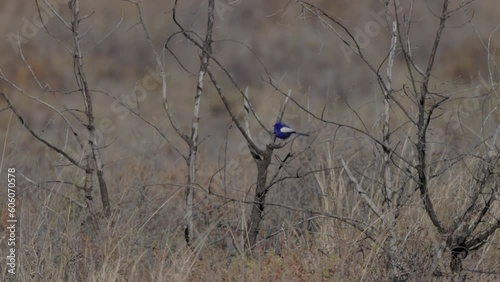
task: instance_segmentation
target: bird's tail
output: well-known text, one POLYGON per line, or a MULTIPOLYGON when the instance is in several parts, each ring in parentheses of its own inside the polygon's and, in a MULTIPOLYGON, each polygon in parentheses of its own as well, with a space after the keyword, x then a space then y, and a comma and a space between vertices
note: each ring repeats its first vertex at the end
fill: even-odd
POLYGON ((294 133, 300 136, 309 136, 309 134, 296 132, 294 133))

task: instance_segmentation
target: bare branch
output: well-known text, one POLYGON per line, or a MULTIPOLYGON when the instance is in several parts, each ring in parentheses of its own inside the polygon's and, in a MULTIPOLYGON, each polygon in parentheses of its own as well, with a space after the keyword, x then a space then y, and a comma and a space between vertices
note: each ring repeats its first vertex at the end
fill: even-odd
POLYGON ((356 190, 363 199, 368 205, 373 212, 377 215, 377 217, 385 221, 382 211, 380 211, 378 207, 372 200, 361 186, 361 185, 356 179, 342 157, 340 157, 341 162, 346 172, 351 180, 355 185, 356 190))
POLYGON ((44 144, 49 148, 64 156, 66 159, 76 166, 82 169, 86 168, 76 160, 60 149, 54 145, 53 145, 46 140, 41 137, 30 128, 24 121, 24 120, 21 115, 13 105, 12 103, 6 94, 2 92, 0 92, 0 94, 4 99, 7 103, 9 107, 17 117, 23 126, 29 131, 31 135, 44 144))

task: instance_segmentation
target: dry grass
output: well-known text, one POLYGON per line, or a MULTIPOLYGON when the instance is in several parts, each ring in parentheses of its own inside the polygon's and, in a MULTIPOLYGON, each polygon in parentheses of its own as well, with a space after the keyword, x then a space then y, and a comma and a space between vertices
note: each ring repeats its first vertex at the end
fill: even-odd
MULTIPOLYGON (((98 221, 98 231, 94 234, 81 217, 81 209, 53 192, 62 192, 75 198, 80 197, 78 192, 68 193, 74 188, 57 185, 46 185, 47 191, 22 182, 19 197, 21 204, 19 211, 21 218, 19 276, 21 281, 83 280, 88 281, 336 281, 380 281, 388 279, 386 255, 378 246, 388 239, 387 233, 381 230, 374 245, 363 233, 334 219, 314 216, 275 207, 268 208, 258 249, 252 258, 241 254, 244 237, 242 223, 249 211, 248 205, 227 201, 200 191, 197 195, 197 224, 198 238, 193 249, 187 248, 183 239, 182 213, 183 187, 178 184, 183 182, 184 169, 161 170, 154 167, 152 158, 122 161, 123 165, 108 172, 114 208, 112 219, 108 222, 98 221), (147 186, 153 183, 163 184, 147 186)), ((353 218, 381 227, 380 222, 357 196, 342 171, 334 169, 300 181, 290 181, 273 189, 268 201, 300 208, 305 207, 353 218)), ((414 280, 433 279, 428 271, 440 239, 425 214, 418 195, 414 195, 402 212, 397 227, 402 253, 414 280)), ((452 221, 453 211, 461 207, 468 183, 464 173, 458 173, 459 177, 453 177, 443 183, 436 182, 431 189, 438 213, 445 221, 452 221)), ((500 267, 499 237, 497 233, 484 248, 467 258, 465 268, 495 271, 500 267)), ((225 188, 214 182, 213 192, 237 199, 243 199, 245 190, 251 186, 251 180, 230 174, 225 188)), ((495 276, 469 274, 470 281, 484 281, 495 276)), ((440 264, 446 278, 449 257, 445 256, 440 264)), ((328 157, 334 157, 336 151, 317 151, 328 157)), ((332 165, 323 159, 318 158, 314 165, 332 165)), ((372 191, 375 199, 381 198, 376 191, 372 191)))
MULTIPOLYGON (((102 138, 106 180, 110 189, 113 212, 111 219, 91 218, 73 201, 84 202, 83 194, 73 185, 54 183, 34 185, 18 174, 19 260, 19 281, 386 281, 389 277, 387 256, 382 248, 390 233, 358 195, 339 162, 342 156, 356 172, 377 205, 384 208, 378 182, 380 178, 379 158, 369 140, 344 128, 338 129, 310 119, 292 104, 284 118, 297 127, 313 133, 311 138, 299 139, 279 151, 272 167, 274 171, 288 152, 295 152, 288 171, 322 170, 301 178, 286 180, 271 189, 267 201, 276 204, 267 207, 256 253, 249 257, 243 253, 244 227, 251 206, 242 202, 252 200, 255 172, 253 161, 212 89, 207 87, 202 106, 201 136, 206 139, 200 148, 198 184, 195 200, 196 241, 191 249, 185 246, 183 226, 186 167, 184 160, 150 127, 130 113, 111 110, 112 98, 95 93, 97 120, 110 118, 116 129, 102 138), (338 220, 318 214, 314 211, 356 219, 378 229, 375 239, 338 220)), ((326 117, 357 126, 363 126, 348 108, 347 103, 356 110, 376 137, 380 134, 377 123, 381 112, 381 101, 374 89, 370 75, 356 60, 347 65, 336 40, 316 22, 297 20, 298 11, 293 9, 284 15, 269 16, 288 1, 245 1, 219 22, 217 36, 239 40, 250 46, 267 66, 282 88, 294 89, 295 98, 313 112, 324 113, 326 117)), ((134 86, 140 84, 154 60, 139 28, 131 28, 137 21, 134 8, 124 2, 110 4, 86 0, 87 10, 96 10, 86 48, 115 24, 123 12, 124 24, 109 39, 88 53, 86 60, 92 89, 101 89, 122 100, 129 99, 134 86)), ((9 112, 0 112, 0 139, 5 149, 1 160, 0 183, 6 183, 5 167, 14 167, 25 176, 38 183, 59 179, 80 185, 84 176, 61 162, 61 158, 32 138, 9 112)), ((412 281, 440 281, 449 279, 449 251, 439 264, 443 276, 437 277, 428 272, 441 239, 428 219, 418 194, 412 194, 408 204, 403 208, 396 228, 401 252, 412 281)), ((444 53, 438 59, 439 68, 436 74, 454 81, 452 86, 436 79, 432 86, 451 95, 474 97, 479 74, 486 78, 484 63, 475 59, 485 51, 473 32, 453 29, 444 40, 444 53)), ((228 43, 217 45, 216 52, 240 84, 250 86, 250 98, 268 126, 274 121, 282 96, 260 80, 263 71, 251 53, 228 43)), ((74 90, 71 57, 48 35, 41 31, 22 48, 37 77, 55 89, 74 90)), ((430 182, 430 190, 438 215, 448 224, 463 205, 470 186, 470 174, 465 166, 474 162, 468 159, 448 173, 430 182)), ((38 103, 15 92, 2 82, 0 90, 8 92, 30 126, 60 146, 74 147, 60 118, 38 103)), ((0 58, 0 67, 9 78, 31 94, 61 109, 81 106, 80 97, 70 95, 41 93, 23 61, 15 55, 0 58)), ((189 126, 195 84, 191 75, 181 70, 172 58, 168 58, 170 91, 175 114, 184 129, 189 126)), ((430 159, 438 160, 457 152, 448 148, 470 148, 480 121, 479 108, 474 108, 459 126, 446 131, 445 145, 435 147, 430 159)), ((159 127, 181 151, 186 149, 168 126, 158 89, 150 90, 146 100, 138 104, 131 102, 132 107, 159 127)), ((465 269, 500 272, 500 236, 497 232, 482 249, 469 255, 465 261, 465 269)), ((167 14, 172 3, 145 3, 145 15, 156 43, 160 46, 165 36, 175 30, 167 14)), ((381 8, 374 4, 367 11, 343 1, 322 3, 350 20, 349 27, 364 27, 370 12, 381 8)), ((203 28, 204 20, 194 1, 185 1, 182 18, 195 29, 203 28)), ((498 1, 482 1, 475 11, 479 22, 495 28, 496 15, 490 13, 498 1)), ((30 18, 35 10, 32 4, 22 3, 12 9, 11 26, 22 27, 22 16, 30 18)), ((369 58, 378 58, 385 54, 388 36, 382 33, 374 39, 367 51, 369 58)), ((196 69, 196 57, 186 42, 179 41, 175 47, 189 68, 196 69)), ((232 104, 239 108, 242 100, 226 80, 221 82, 232 104)), ((469 272, 469 281, 498 281, 499 275, 469 272)), ((0 246, 6 243, 6 212, 2 205, 0 209, 0 246)), ((448 128, 452 114, 433 121, 434 128, 448 128)), ((424 17, 415 27, 426 30, 434 20, 424 17)), ((424 31, 413 38, 422 46, 430 40, 424 31)), ((396 88, 406 80, 406 72, 395 73, 396 88)), ((53 19, 49 25, 63 40, 67 39, 53 19)), ((7 281, 6 264, 0 263, 0 280, 7 281)), ((14 54, 9 43, 1 43, 0 52, 14 54)), ((395 110, 394 126, 400 125, 403 115, 395 110)), ((420 3, 414 10, 423 17, 427 8, 420 3)), ((459 101, 447 108, 448 113, 465 105, 459 101)), ((422 59, 428 50, 423 47, 414 52, 422 59)), ((404 174, 399 173, 393 181, 404 184, 404 174)), ((402 131, 411 136, 415 129, 403 126, 402 131)), ((265 138, 254 122, 255 136, 265 138)), ((0 193, 0 203, 6 203, 6 193, 0 193)), ((500 210, 498 202, 491 212, 500 210)), ((496 101, 481 101, 490 106, 496 101)))

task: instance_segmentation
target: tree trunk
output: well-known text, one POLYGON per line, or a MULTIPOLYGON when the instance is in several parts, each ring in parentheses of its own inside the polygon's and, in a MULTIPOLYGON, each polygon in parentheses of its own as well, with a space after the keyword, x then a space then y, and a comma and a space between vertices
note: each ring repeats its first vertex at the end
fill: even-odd
POLYGON ((270 164, 271 160, 272 153, 272 149, 268 148, 265 155, 262 160, 257 161, 257 182, 256 189, 254 197, 254 204, 252 208, 251 215, 247 224, 248 236, 246 243, 248 250, 252 251, 256 244, 259 231, 260 222, 261 222, 265 206, 265 198, 267 193, 269 189, 267 186, 267 180, 268 168, 270 164))

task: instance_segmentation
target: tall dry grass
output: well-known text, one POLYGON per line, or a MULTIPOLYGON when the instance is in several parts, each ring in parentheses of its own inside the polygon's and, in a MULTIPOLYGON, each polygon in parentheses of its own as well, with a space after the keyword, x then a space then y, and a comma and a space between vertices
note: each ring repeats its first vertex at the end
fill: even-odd
MULTIPOLYGON (((196 194, 196 221, 197 239, 192 249, 186 247, 183 237, 183 198, 185 169, 162 169, 155 166, 155 159, 128 159, 108 172, 114 209, 112 217, 109 221, 99 220, 96 233, 80 216, 82 209, 56 192, 63 192, 77 200, 80 196, 76 189, 58 184, 44 185, 45 189, 22 182, 20 194, 19 281, 249 281, 382 281, 388 279, 386 255, 381 248, 388 237, 387 231, 379 230, 373 243, 364 233, 338 220, 313 213, 318 211, 355 219, 377 228, 384 228, 380 221, 358 196, 336 157, 343 154, 334 142, 327 142, 301 153, 310 157, 296 158, 289 169, 307 166, 331 168, 298 180, 286 181, 272 189, 257 251, 251 258, 243 253, 244 225, 250 206, 239 201, 244 201, 252 188, 252 179, 228 171, 224 183, 217 174, 213 179, 201 179, 200 183, 211 184, 212 192, 220 196, 209 195, 204 184, 196 194)), ((413 281, 446 279, 449 254, 441 262, 442 278, 427 273, 440 240, 422 206, 419 196, 414 194, 402 211, 396 229, 402 254, 413 281)), ((438 215, 451 222, 454 211, 461 207, 466 199, 470 179, 464 166, 432 183, 430 188, 438 215)), ((498 233, 478 252, 472 253, 465 261, 465 269, 494 271, 499 268, 500 254, 498 233)), ((372 158, 367 148, 358 147, 358 154, 351 157, 348 162, 354 170, 363 171, 367 182, 378 177, 377 159, 372 158)), ((383 207, 382 198, 375 182, 369 192, 378 205, 383 207)), ((468 273, 470 281, 483 281, 495 276, 468 273)), ((216 172, 218 168, 209 166, 202 169, 216 172)), ((2 263, 3 280, 8 278, 2 263)), ((45 175, 46 171, 39 171, 39 177, 45 175)))
MULTIPOLYGON (((313 131, 312 138, 298 139, 278 152, 272 167, 274 172, 289 151, 295 154, 287 169, 291 172, 318 171, 300 178, 285 180, 271 189, 257 249, 253 257, 244 254, 245 229, 255 176, 252 160, 212 89, 208 88, 202 111, 202 135, 207 138, 200 150, 198 190, 195 196, 196 239, 192 249, 187 247, 183 238, 183 197, 187 173, 184 162, 160 136, 130 113, 124 118, 110 110, 111 98, 96 94, 96 113, 99 119, 109 117, 117 129, 106 137, 104 153, 107 183, 110 189, 113 213, 109 221, 102 220, 99 213, 94 223, 81 216, 85 213, 77 203, 85 201, 79 190, 71 185, 43 182, 60 179, 79 185, 84 177, 61 162, 61 158, 33 139, 7 111, 0 113, 0 140, 4 141, 3 167, 12 166, 39 186, 19 175, 19 281, 384 281, 390 277, 387 258, 382 247, 390 234, 357 193, 338 159, 343 157, 378 206, 384 207, 380 187, 380 159, 368 140, 343 128, 339 129, 311 120, 292 105, 284 118, 299 128, 313 131), (375 239, 328 214, 358 220, 378 230, 375 239)), ((245 1, 219 25, 219 33, 246 42, 268 64, 271 72, 282 79, 284 88, 293 88, 295 97, 312 111, 320 113, 327 104, 326 117, 361 126, 346 104, 355 108, 376 135, 381 102, 373 89, 372 80, 357 61, 347 64, 334 39, 316 23, 296 21, 297 11, 266 17, 288 1, 245 1)), ((88 1, 85 8, 98 10, 91 26, 104 34, 124 13, 125 23, 109 40, 88 54, 89 78, 96 88, 108 90, 113 97, 126 98, 155 62, 140 30, 133 28, 137 21, 134 8, 123 3, 88 1)), ((429 272, 440 239, 429 220, 417 194, 412 194, 395 227, 404 262, 412 281, 440 281, 449 279, 449 252, 439 263, 442 277, 429 272)), ((463 33, 454 28, 445 40, 444 55, 438 58, 439 73, 459 82, 452 91, 436 81, 436 89, 474 96, 473 86, 485 66, 475 59, 485 50, 470 29, 463 33)), ((217 50, 237 81, 250 86, 250 98, 270 126, 282 97, 260 80, 261 70, 252 54, 230 45, 221 45, 217 50)), ((60 56, 65 52, 48 34, 41 33, 22 48, 35 73, 54 88, 72 89, 71 57, 60 56)), ((470 188, 470 173, 467 165, 474 166, 471 159, 430 182, 430 190, 438 215, 449 223, 457 209, 463 206, 470 188)), ((61 128, 62 122, 51 112, 23 96, 17 95, 12 98, 19 107, 27 122, 49 139, 64 146, 69 133, 61 128)), ((16 55, 0 57, 0 64, 6 75, 48 103, 60 107, 76 107, 80 101, 70 95, 46 94, 38 90, 30 72, 16 55)), ((497 232, 479 252, 471 253, 465 261, 469 281, 495 281, 499 275, 469 271, 500 272, 500 236, 497 232)), ((190 101, 194 88, 193 79, 169 59, 171 68, 169 83, 176 115, 185 128, 189 123, 190 101)), ((167 133, 175 145, 182 146, 168 125, 160 103, 159 89, 148 92, 148 100, 133 106, 167 133)), ((381 9, 375 4, 323 3, 349 20, 352 27, 364 27, 370 11, 381 9)), ((153 36, 159 41, 175 29, 165 15, 172 2, 145 6, 153 36)), ((495 27, 497 1, 484 1, 476 10, 480 22, 495 27)), ((466 149, 472 143, 462 130, 446 131, 447 144, 466 149)), ((203 23, 195 2, 187 0, 183 18, 196 29, 203 23)), ((387 34, 380 34, 369 47, 370 58, 376 58, 386 51, 387 34)), ((24 2, 17 7, 11 26, 20 26, 22 16, 32 16, 35 7, 24 2)), ((192 68, 196 61, 188 46, 180 42, 176 49, 187 49, 181 55, 192 68)), ((415 188, 403 173, 397 172, 394 183, 415 188)), ((437 161, 450 152, 443 145, 429 157, 437 161)), ((480 116, 476 110, 465 125, 477 129, 480 116)), ((424 30, 433 23, 425 17, 415 25, 424 30)), ((231 103, 241 106, 241 97, 229 92, 231 103)), ((0 280, 7 281, 6 266, 0 262, 0 280)), ((449 119, 435 120, 435 128, 446 128, 449 119)), ((414 36, 422 45, 430 39, 422 32, 414 36)), ((7 234, 3 225, 0 231, 0 245, 4 246, 7 234)), ((0 48, 6 55, 14 52, 5 42, 0 48)), ((406 73, 395 74, 395 84, 404 81, 406 73)), ((421 2, 417 9, 422 17, 426 7, 421 2)), ((428 51, 423 47, 415 51, 421 57, 428 51)), ((6 184, 5 173, 0 171, 0 182, 6 184)), ((0 193, 0 203, 6 203, 5 193, 0 193)), ((6 218, 5 209, 0 208, 0 218, 6 218)), ((49 26, 59 32, 56 21, 49 26)), ((401 113, 396 113, 396 120, 401 120, 401 113)), ((12 90, 2 84, 2 90, 12 90)), ((94 40, 100 36, 90 33, 94 40)))

